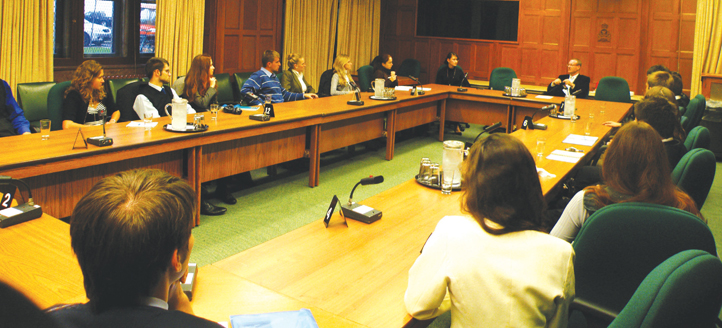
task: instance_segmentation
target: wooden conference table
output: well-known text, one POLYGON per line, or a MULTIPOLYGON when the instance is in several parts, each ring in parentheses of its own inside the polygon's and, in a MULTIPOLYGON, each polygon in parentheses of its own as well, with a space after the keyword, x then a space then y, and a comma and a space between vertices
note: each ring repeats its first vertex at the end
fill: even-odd
MULTIPOLYGON (((340 96, 279 104, 275 105, 276 118, 268 122, 249 121, 247 111, 240 116, 218 113, 218 121, 211 121, 208 113, 205 120, 210 126, 206 132, 190 134, 165 131, 161 126, 170 122, 168 117, 155 119, 159 124, 147 133, 142 127, 128 128, 125 123, 107 125, 107 135, 115 140, 113 146, 100 148, 89 144, 88 149, 73 149, 77 130, 51 131, 49 140, 41 141, 38 134, 2 138, 6 148, 11 150, 8 156, 0 156, 0 174, 26 181, 33 190, 35 202, 54 217, 66 217, 70 215, 75 204, 101 178, 125 170, 137 168, 158 168, 186 179, 197 191, 196 198, 200 200, 200 183, 300 158, 309 158, 309 186, 319 185, 320 157, 321 153, 386 136, 386 159, 393 159, 396 132, 435 121, 442 123, 438 140, 443 140, 444 120, 482 124, 501 122, 503 127, 518 126, 524 116, 548 103, 560 103, 561 97, 548 100, 533 97, 515 99, 504 97, 500 91, 470 89, 464 93, 457 92, 455 87, 436 85, 426 85, 432 89, 422 96, 410 96, 408 92, 397 92, 397 101, 379 101, 368 99, 368 93, 363 94, 365 106, 352 106, 345 104, 352 96, 340 96)), ((102 135, 101 127, 83 127, 85 137, 102 135)), ((588 101, 578 100, 578 106, 583 114, 588 101)), ((614 103, 608 103, 611 111, 614 103)))
MULTIPOLYGON (((417 323, 406 313, 403 303, 408 271, 426 239, 442 216, 459 214, 459 192, 444 197, 439 191, 423 187, 411 180, 363 201, 365 205, 381 210, 384 214, 381 220, 369 225, 350 220, 348 227, 341 225, 337 213, 326 230, 320 220, 216 263, 200 268, 193 305, 197 315, 217 321, 225 321, 234 314, 295 310, 309 307, 321 327, 394 327, 411 326, 417 323)), ((71 250, 67 224, 44 214, 42 218, 0 230, 0 277, 25 293, 41 307, 63 302, 82 302, 84 298, 81 274, 71 250)), ((574 123, 545 117, 539 121, 548 125, 549 130, 520 130, 513 133, 533 150, 538 136, 548 137, 545 158, 552 150, 566 147, 561 141, 570 133, 583 133, 584 120, 574 123)), ((554 192, 560 181, 585 159, 576 164, 552 161, 537 156, 537 164, 557 177, 541 179, 543 192, 547 197, 554 192)), ((607 103, 605 119, 619 121, 626 115, 629 105, 607 103)), ((584 110, 598 112, 599 103, 581 101, 579 105, 585 118, 584 110)), ((610 130, 597 123, 592 130, 592 136, 604 137, 610 130)), ((600 145, 590 147, 576 146, 586 151, 586 158, 600 145)))

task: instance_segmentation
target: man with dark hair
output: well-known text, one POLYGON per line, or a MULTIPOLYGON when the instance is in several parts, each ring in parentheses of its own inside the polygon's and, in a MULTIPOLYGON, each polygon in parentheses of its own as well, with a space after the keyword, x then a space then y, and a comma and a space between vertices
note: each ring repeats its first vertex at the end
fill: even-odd
POLYGON ((6 81, 0 79, 0 137, 24 134, 30 134, 30 124, 26 118, 25 118, 23 110, 21 109, 13 96, 12 91, 9 85, 6 81))
MULTIPOLYGON (((266 50, 262 55, 262 68, 258 71, 254 73, 245 81, 241 90, 241 95, 252 94, 261 97, 268 95, 272 96, 271 103, 277 103, 307 99, 317 98, 317 95, 313 93, 292 93, 283 88, 276 75, 279 70, 281 65, 280 60, 280 54, 272 50, 266 50)), ((257 105, 262 103, 265 99, 259 99, 250 101, 250 105, 257 105)))
POLYGON ((159 170, 138 170, 125 172, 102 179, 77 203, 70 220, 71 245, 76 255, 84 277, 84 284, 89 303, 69 305, 52 309, 49 314, 65 327, 219 327, 213 322, 194 316, 189 300, 182 291, 181 284, 187 274, 188 262, 194 241, 191 231, 194 223, 195 194, 191 187, 181 179, 159 170))
POLYGON ((666 72, 670 72, 670 71, 666 66, 659 64, 658 65, 654 65, 652 66, 648 69, 646 74, 649 75, 655 72, 661 71, 666 72))
POLYGON ((674 81, 670 89, 674 92, 677 103, 680 107, 686 108, 690 101, 690 99, 683 91, 683 84, 681 75, 677 72, 671 72, 674 81))
POLYGON ((677 111, 673 104, 666 99, 661 97, 650 97, 642 100, 634 105, 635 120, 648 123, 651 126, 660 134, 665 147, 671 168, 673 169, 685 154, 687 150, 682 141, 673 137, 676 129, 682 130, 679 121, 676 115, 677 111))
MULTIPOLYGON (((153 57, 148 60, 145 67, 147 76, 149 80, 147 84, 143 84, 139 86, 138 94, 133 105, 133 109, 136 113, 139 119, 143 117, 145 112, 149 111, 153 113, 153 117, 158 117, 167 116, 165 109, 165 105, 170 103, 174 99, 179 99, 178 95, 169 85, 171 77, 169 64, 167 60, 157 57, 153 57)), ((187 106, 188 113, 195 113, 195 111, 189 103, 187 106)))
POLYGON ((657 86, 662 86, 667 88, 671 90, 674 80, 672 76, 669 72, 662 71, 658 71, 651 74, 647 75, 647 89, 657 86))
POLYGON ((589 93, 590 78, 580 74, 580 72, 582 65, 581 61, 577 59, 571 59, 567 66, 569 74, 561 75, 549 84, 545 93, 546 95, 561 96, 561 97, 566 96, 569 92, 579 98, 586 98, 589 93))

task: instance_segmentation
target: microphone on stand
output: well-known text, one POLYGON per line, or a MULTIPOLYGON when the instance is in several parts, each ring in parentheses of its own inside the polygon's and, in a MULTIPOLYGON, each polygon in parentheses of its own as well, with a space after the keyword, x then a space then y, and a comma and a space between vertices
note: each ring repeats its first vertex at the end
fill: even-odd
MULTIPOLYGON (((423 91, 423 87, 421 82, 416 78, 410 75, 408 77, 414 81, 418 83, 419 87, 419 90, 415 93, 418 95, 423 95, 426 93, 423 91)), ((416 88, 416 86, 413 87, 416 88)))
POLYGON ((547 125, 539 123, 533 123, 533 119, 536 114, 547 110, 556 109, 558 105, 554 104, 553 104, 543 107, 536 111, 534 113, 531 117, 527 116, 526 115, 522 124, 521 128, 526 130, 527 129, 534 130, 532 129, 545 130, 547 129, 547 125))
POLYGON ((349 80, 349 84, 354 90, 355 100, 351 100, 347 102, 347 104, 356 106, 360 106, 364 105, 364 103, 360 98, 360 89, 353 80, 349 80))
POLYGON ((466 80, 469 73, 467 71, 461 81, 460 86, 457 90, 459 92, 465 92, 468 90, 465 88, 463 88, 463 84, 464 80, 466 80))
POLYGON ((353 188, 347 204, 341 204, 341 212, 342 216, 359 221, 369 224, 374 222, 380 219, 382 215, 382 212, 365 205, 354 203, 352 199, 354 191, 358 185, 378 184, 383 182, 384 180, 383 176, 371 176, 368 178, 363 178, 353 188))
POLYGON ((102 120, 103 136, 91 137, 87 138, 87 142, 91 144, 95 145, 99 147, 109 146, 113 144, 113 138, 106 137, 105 122, 106 108, 102 103, 98 105, 98 112, 100 115, 102 120))

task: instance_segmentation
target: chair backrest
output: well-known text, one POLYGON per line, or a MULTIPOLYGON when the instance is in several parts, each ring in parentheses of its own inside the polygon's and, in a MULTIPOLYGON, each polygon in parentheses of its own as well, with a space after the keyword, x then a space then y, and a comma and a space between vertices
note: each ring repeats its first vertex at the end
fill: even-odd
POLYGON ((626 80, 620 77, 612 76, 608 76, 603 78, 599 81, 594 98, 595 100, 619 102, 631 103, 631 99, 629 86, 626 80))
POLYGON ((238 102, 244 101, 243 100, 243 96, 242 96, 240 91, 242 88, 246 80, 248 80, 253 73, 251 72, 244 72, 240 73, 234 73, 234 79, 236 84, 236 88, 234 89, 234 93, 238 102))
POLYGON ((628 303, 609 327, 639 328, 694 327, 714 327, 716 319, 722 306, 722 261, 718 258, 700 250, 685 250, 671 257, 658 266, 645 278, 628 303))
POLYGON ((51 130, 62 130, 62 123, 63 113, 62 106, 66 89, 71 85, 71 81, 66 81, 55 84, 49 91, 47 98, 47 106, 48 117, 51 121, 51 130))
POLYGON ((688 151, 696 148, 700 148, 709 149, 711 140, 710 139, 710 132, 706 127, 698 125, 691 130, 688 134, 685 140, 684 144, 688 151))
POLYGON ((334 73, 334 69, 330 69, 325 71, 321 74, 321 76, 319 82, 319 87, 317 91, 317 95, 320 97, 326 97, 330 96, 331 81, 334 73))
POLYGON ((112 79, 108 80, 108 86, 113 104, 117 104, 117 91, 121 89, 123 87, 131 83, 140 81, 142 79, 138 78, 130 78, 128 79, 112 79))
POLYGON ((49 91, 56 83, 54 82, 35 82, 31 83, 21 83, 17 85, 17 101, 19 105, 24 111, 24 115, 31 125, 31 127, 37 127, 39 130, 39 121, 42 119, 47 119, 49 118, 47 110, 47 99, 49 91))
POLYGON ((136 120, 140 119, 135 111, 134 112, 133 105, 136 98, 140 91, 140 86, 148 83, 140 81, 131 83, 121 88, 117 92, 117 99, 116 110, 119 110, 121 114, 119 122, 123 122, 136 120))
POLYGON ((372 66, 368 65, 364 65, 358 69, 359 86, 362 92, 364 92, 369 91, 370 87, 371 80, 373 79, 374 68, 372 66))
POLYGON ((511 86, 512 80, 514 78, 518 78, 514 70, 510 68, 504 67, 497 67, 492 71, 490 76, 489 85, 492 90, 504 90, 504 87, 511 86))
POLYGON ((59 325, 47 314, 38 308, 36 304, 21 292, 4 282, 0 282, 0 318, 2 318, 2 327, 40 327, 44 328, 59 327, 59 325))
POLYGON ((419 60, 409 58, 404 60, 396 71, 398 76, 413 76, 417 78, 420 76, 421 68, 421 64, 419 60))
POLYGON ((220 104, 229 104, 236 103, 234 96, 233 89, 231 85, 230 76, 228 73, 223 73, 219 74, 213 74, 216 79, 217 95, 217 102, 220 104))
POLYGON ((683 116, 688 118, 685 123, 684 121, 683 127, 685 131, 689 131, 699 125, 704 114, 706 107, 706 100, 704 96, 700 94, 695 97, 691 99, 683 116))
POLYGON ((673 170, 672 175, 673 182, 680 188, 686 192, 695 202, 698 208, 701 209, 708 195, 713 182, 716 169, 716 162, 714 154, 709 150, 702 148, 691 149, 687 154, 685 154, 673 170))
POLYGON ((573 244, 576 255, 575 266, 576 288, 576 298, 580 301, 591 303, 618 313, 627 303, 645 277, 658 265, 673 255, 687 249, 700 249, 716 256, 716 248, 714 238, 707 225, 701 220, 691 213, 667 206, 644 203, 620 203, 603 207, 588 218, 580 230, 573 244))

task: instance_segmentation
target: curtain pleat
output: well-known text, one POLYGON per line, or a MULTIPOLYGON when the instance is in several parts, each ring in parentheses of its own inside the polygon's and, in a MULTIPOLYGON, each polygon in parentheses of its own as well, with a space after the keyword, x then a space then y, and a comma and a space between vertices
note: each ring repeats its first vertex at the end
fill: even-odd
POLYGON ((339 1, 338 38, 337 54, 345 54, 349 56, 354 64, 354 72, 360 67, 369 63, 375 56, 379 55, 380 29, 380 20, 381 0, 343 0, 339 1))
POLYGON ((169 60, 173 82, 179 76, 185 76, 190 66, 193 57, 203 53, 203 41, 205 0, 157 0, 157 25, 156 56, 169 60))
POLYGON ((54 0, 8 0, 0 2, 0 78, 8 82, 15 93, 17 83, 53 81, 53 24, 54 0))
POLYGON ((701 93, 701 73, 722 74, 722 6, 719 0, 698 0, 697 7, 695 27, 692 78, 690 97, 694 96, 701 93))
POLYGON ((284 69, 288 69, 287 65, 286 56, 292 53, 298 54, 304 58, 307 66, 303 77, 316 89, 318 85, 321 73, 331 67, 333 62, 334 47, 336 40, 336 28, 338 9, 338 0, 319 0, 315 1, 299 0, 287 0, 285 11, 284 36, 284 52, 281 61, 284 69))

